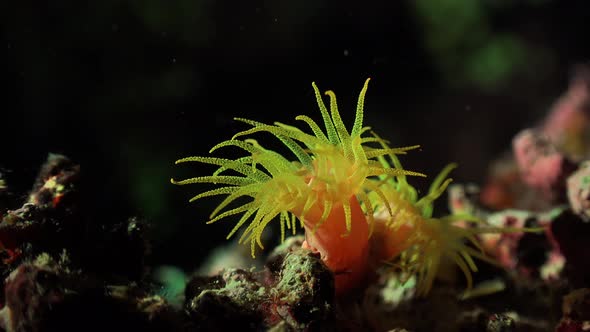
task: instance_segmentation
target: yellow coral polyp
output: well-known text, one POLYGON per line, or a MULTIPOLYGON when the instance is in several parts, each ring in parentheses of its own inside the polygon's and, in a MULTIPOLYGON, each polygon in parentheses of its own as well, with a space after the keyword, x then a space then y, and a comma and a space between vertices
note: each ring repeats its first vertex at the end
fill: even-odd
POLYGON ((491 263, 496 263, 485 255, 475 236, 480 231, 476 228, 462 227, 452 224, 458 221, 464 221, 470 217, 464 216, 448 216, 441 218, 425 218, 418 224, 408 241, 411 245, 400 255, 400 264, 408 272, 417 277, 417 293, 424 296, 430 291, 441 264, 446 260, 455 263, 463 273, 467 281, 467 288, 470 289, 473 284, 471 272, 477 272, 477 267, 473 259, 474 257, 491 263))
POLYGON ((201 183, 226 184, 227 186, 216 188, 199 194, 190 199, 191 202, 205 197, 217 195, 228 195, 211 214, 209 223, 215 222, 226 217, 242 213, 242 216, 228 235, 228 239, 250 219, 250 223, 242 235, 239 242, 250 240, 252 255, 254 256, 256 243, 263 249, 261 238, 262 232, 268 223, 277 216, 280 216, 281 232, 284 238, 285 228, 290 228, 294 232, 296 227, 295 220, 289 214, 289 210, 297 206, 310 191, 303 178, 297 174, 299 167, 270 150, 266 150, 253 141, 235 141, 222 142, 212 150, 216 149, 222 146, 234 145, 242 148, 256 155, 256 163, 252 156, 231 160, 219 158, 203 157, 191 157, 180 159, 175 163, 192 162, 199 162, 212 164, 220 166, 212 176, 199 177, 178 181, 172 179, 171 182, 178 185, 201 183), (250 196, 253 200, 241 206, 220 212, 237 199, 244 196, 250 196), (220 175, 228 170, 241 175, 220 175))
MULTIPOLYGON (((445 261, 454 262, 461 270, 465 276, 468 289, 472 286, 472 272, 477 272, 477 267, 473 259, 474 257, 494 264, 493 260, 485 255, 476 237, 478 233, 510 231, 509 230, 491 227, 475 228, 454 225, 458 222, 479 222, 478 218, 468 215, 451 215, 440 218, 433 218, 433 203, 445 190, 452 180, 446 178, 457 164, 449 164, 439 174, 432 183, 426 195, 418 199, 417 191, 407 182, 404 174, 388 178, 382 177, 378 185, 385 198, 385 201, 374 193, 370 195, 375 209, 375 222, 379 224, 377 238, 380 259, 393 262, 405 272, 417 277, 417 293, 424 296, 430 291, 441 264, 445 261), (387 201, 388 207, 381 203, 387 201)), ((391 154, 379 158, 383 165, 403 169, 402 165, 395 155, 391 154)), ((387 143, 376 135, 374 135, 383 148, 387 147, 387 143)))
MULTIPOLYGON (((378 176, 414 175, 425 176, 420 173, 393 168, 382 164, 379 159, 386 155, 402 154, 417 147, 391 148, 387 147, 373 148, 366 144, 379 141, 373 137, 361 137, 370 127, 363 127, 363 116, 364 100, 369 82, 367 78, 359 96, 352 130, 348 131, 341 118, 334 93, 330 91, 326 92, 330 100, 330 111, 326 108, 317 85, 312 84, 323 121, 324 129, 308 116, 301 115, 295 118, 306 123, 313 134, 307 133, 296 127, 276 122, 272 125, 241 118, 235 118, 253 127, 238 133, 230 140, 217 144, 210 152, 229 146, 237 147, 247 152, 246 156, 235 159, 208 157, 191 157, 180 159, 175 163, 196 162, 218 165, 218 169, 211 176, 199 177, 178 181, 171 179, 172 183, 180 185, 199 183, 209 183, 225 185, 196 195, 190 201, 216 195, 228 195, 211 214, 209 224, 233 215, 243 214, 227 237, 229 238, 250 220, 239 242, 250 241, 252 255, 254 258, 256 245, 263 249, 261 235, 267 225, 278 216, 281 227, 281 238, 285 236, 285 229, 291 229, 294 233, 296 226, 295 217, 314 225, 314 230, 320 227, 336 209, 342 209, 344 215, 345 233, 336 235, 348 235, 353 229, 353 212, 357 211, 351 198, 358 199, 368 212, 368 222, 372 221, 372 204, 365 191, 377 191, 379 197, 384 197, 372 178, 378 176), (252 139, 239 140, 238 138, 265 131, 279 139, 297 158, 294 162, 274 151, 264 148, 252 139), (224 211, 236 199, 244 196, 252 197, 251 201, 241 206, 224 211), (315 213, 313 218, 305 218, 312 209, 315 213)), ((358 221, 366 223, 365 216, 358 221)), ((338 220, 329 222, 343 222, 338 220)))

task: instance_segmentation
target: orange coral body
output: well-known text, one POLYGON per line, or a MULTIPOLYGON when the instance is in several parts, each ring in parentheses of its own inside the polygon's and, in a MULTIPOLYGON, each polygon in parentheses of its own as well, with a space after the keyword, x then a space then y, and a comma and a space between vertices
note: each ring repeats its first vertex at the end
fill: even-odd
POLYGON ((302 247, 321 253, 322 261, 334 272, 337 295, 345 293, 362 283, 366 276, 368 266, 367 262, 369 243, 369 229, 366 218, 356 197, 352 196, 349 201, 351 209, 352 232, 347 235, 346 225, 341 221, 345 219, 344 210, 340 204, 333 206, 326 221, 317 227, 315 221, 320 220, 324 208, 315 205, 303 218, 306 239, 302 247))
POLYGON ((413 232, 416 230, 410 224, 402 224, 395 230, 390 229, 384 222, 376 222, 374 232, 371 241, 371 245, 372 261, 375 266, 379 266, 384 261, 391 261, 411 245, 408 240, 413 232))

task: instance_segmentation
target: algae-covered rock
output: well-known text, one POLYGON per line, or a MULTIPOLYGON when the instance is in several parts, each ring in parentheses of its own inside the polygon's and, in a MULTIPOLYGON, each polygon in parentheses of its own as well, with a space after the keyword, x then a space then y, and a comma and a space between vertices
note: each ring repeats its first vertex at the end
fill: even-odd
POLYGON ((278 319, 286 322, 290 327, 296 330, 303 330, 313 327, 325 326, 326 322, 330 321, 334 296, 334 278, 332 274, 320 259, 319 255, 305 249, 298 249, 287 253, 283 260, 276 285, 270 291, 272 304, 271 311, 278 319))
POLYGON ((239 326, 244 330, 258 330, 264 322, 262 306, 266 301, 266 288, 258 282, 252 273, 245 270, 232 268, 223 271, 220 275, 213 277, 194 276, 187 285, 185 307, 196 330, 225 329, 239 326))
POLYGON ((195 276, 187 283, 185 294, 185 307, 195 330, 221 329, 240 326, 242 330, 258 330, 271 329, 277 331, 305 331, 330 330, 333 325, 334 278, 332 272, 327 268, 318 255, 306 249, 296 248, 291 240, 287 245, 281 247, 272 254, 266 272, 256 272, 240 269, 227 269, 214 276, 195 276))

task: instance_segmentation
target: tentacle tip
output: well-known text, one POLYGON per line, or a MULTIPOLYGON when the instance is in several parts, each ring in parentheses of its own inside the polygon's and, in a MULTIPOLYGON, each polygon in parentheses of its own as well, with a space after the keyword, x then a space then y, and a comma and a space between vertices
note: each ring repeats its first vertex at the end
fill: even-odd
POLYGON ((179 183, 177 181, 172 178, 170 178, 170 183, 173 184, 177 185, 179 183))

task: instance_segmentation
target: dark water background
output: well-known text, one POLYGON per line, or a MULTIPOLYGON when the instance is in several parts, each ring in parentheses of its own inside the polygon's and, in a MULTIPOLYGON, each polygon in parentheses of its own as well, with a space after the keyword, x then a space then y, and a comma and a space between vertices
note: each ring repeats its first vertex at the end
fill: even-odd
MULTIPOLYGON (((0 63, 1 69, 0 167, 11 189, 7 208, 17 208, 48 152, 64 153, 83 165, 85 202, 88 215, 97 220, 121 220, 131 215, 140 215, 153 225, 153 262, 176 264, 186 268, 195 267, 209 249, 223 241, 232 221, 206 227, 204 221, 218 200, 212 199, 189 205, 186 200, 204 187, 176 187, 169 184, 169 178, 206 175, 209 169, 196 165, 174 166, 172 161, 187 155, 205 155, 211 146, 246 127, 231 120, 237 116, 266 121, 293 123, 295 115, 306 114, 319 119, 310 82, 315 81, 322 90, 335 90, 345 122, 351 123, 356 98, 366 77, 373 78, 367 96, 365 122, 398 146, 421 144, 424 148, 402 159, 406 167, 432 174, 452 160, 461 164, 453 177, 459 181, 483 182, 490 161, 507 148, 517 130, 535 123, 566 88, 574 66, 590 60, 590 6, 587 1, 530 0, 464 1, 460 0, 376 1, 315 0, 297 1, 130 0, 106 1, 4 1, 0 6, 0 63)), ((415 183, 421 188, 429 182, 420 180, 415 183)))

